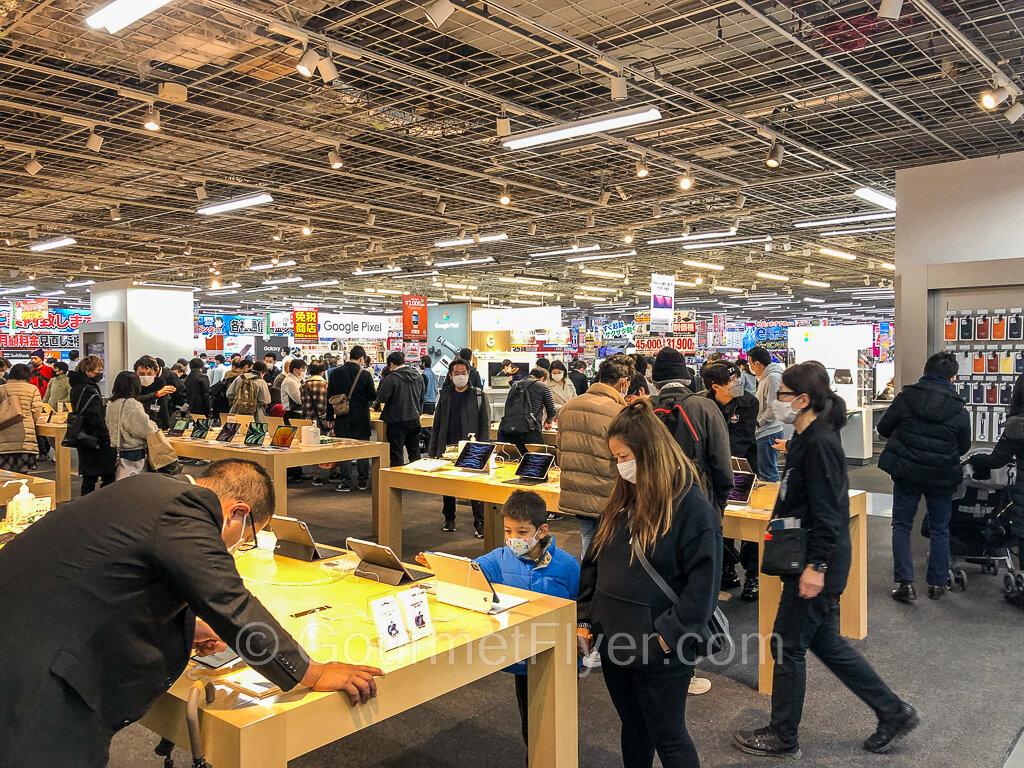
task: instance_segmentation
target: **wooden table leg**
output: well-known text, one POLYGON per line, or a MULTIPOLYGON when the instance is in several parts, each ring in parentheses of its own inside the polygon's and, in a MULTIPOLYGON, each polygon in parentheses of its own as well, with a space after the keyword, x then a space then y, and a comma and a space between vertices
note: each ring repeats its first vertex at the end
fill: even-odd
MULTIPOLYGON (((200 722, 206 756, 209 763, 217 768, 287 768, 287 738, 284 717, 270 717, 240 729, 215 718, 204 718, 201 713, 200 722)), ((188 749, 187 742, 178 746, 188 749)))
POLYGON ((566 619, 554 627, 555 640, 554 647, 536 654, 534 663, 529 666, 528 681, 528 765, 532 768, 578 768, 578 704, 575 639, 575 607, 569 606, 558 614, 566 619))
POLYGON ((489 552, 503 545, 503 522, 500 518, 500 505, 488 502, 484 502, 484 546, 485 552, 489 552))
POLYGON ((379 535, 380 521, 380 510, 383 499, 380 481, 382 468, 388 468, 390 464, 390 455, 386 444, 379 454, 370 458, 371 496, 371 522, 374 533, 379 535))
POLYGON ((262 465, 268 470, 272 478, 276 498, 275 515, 282 516, 287 516, 288 498, 287 469, 283 461, 271 459, 262 465))
POLYGON ((861 639, 867 636, 867 549, 866 494, 859 494, 851 499, 850 533, 852 546, 851 566, 846 589, 840 599, 840 633, 847 638, 861 639))
POLYGON ((71 459, 70 448, 63 446, 60 441, 54 439, 55 445, 55 492, 57 504, 71 499, 71 459))
MULTIPOLYGON (((773 677, 774 663, 771 654, 770 641, 781 596, 782 581, 777 577, 761 574, 759 578, 758 613, 758 631, 759 635, 758 648, 759 657, 758 672, 758 691, 764 694, 771 694, 773 677)), ((759 542, 759 562, 763 562, 764 543, 763 536, 759 542)))
POLYGON ((375 481, 378 485, 380 497, 380 513, 377 526, 374 531, 379 544, 390 547, 402 559, 402 489, 392 487, 388 473, 379 473, 375 481))

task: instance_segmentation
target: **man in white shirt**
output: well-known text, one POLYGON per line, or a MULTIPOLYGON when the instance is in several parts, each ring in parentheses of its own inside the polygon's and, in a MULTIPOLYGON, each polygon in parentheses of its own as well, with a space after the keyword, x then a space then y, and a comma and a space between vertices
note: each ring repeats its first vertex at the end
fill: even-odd
POLYGON ((225 357, 221 354, 217 354, 214 359, 215 363, 211 367, 209 373, 210 384, 212 386, 222 380, 226 372, 230 369, 230 365, 225 363, 225 357))
POLYGON ((285 416, 291 418, 301 418, 302 412, 302 403, 300 387, 307 364, 301 359, 297 358, 286 363, 286 375, 281 385, 281 401, 285 412, 285 416))

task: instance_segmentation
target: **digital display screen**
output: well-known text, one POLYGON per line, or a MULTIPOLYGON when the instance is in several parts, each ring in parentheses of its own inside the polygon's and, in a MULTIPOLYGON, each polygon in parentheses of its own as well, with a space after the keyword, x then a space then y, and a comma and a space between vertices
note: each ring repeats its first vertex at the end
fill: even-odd
POLYGON ((516 474, 518 477, 530 479, 545 479, 550 468, 554 460, 554 456, 544 453, 528 453, 522 459, 517 467, 516 474))
POLYGON ((268 425, 264 423, 259 423, 253 422, 248 425, 246 434, 244 440, 245 445, 252 446, 262 446, 265 438, 268 433, 268 425))
POLYGON ((756 477, 753 473, 739 472, 733 472, 734 486, 730 492, 728 498, 729 502, 748 503, 749 499, 756 477))
POLYGON ((230 422, 222 425, 221 430, 217 436, 216 440, 222 442, 229 442, 233 440, 240 427, 239 423, 235 422, 230 422))
POLYGON ((467 443, 464 447, 455 463, 456 468, 471 470, 486 470, 488 462, 494 450, 493 444, 485 443, 467 443))
POLYGON ((205 418, 197 418, 194 423, 191 437, 198 439, 206 438, 210 428, 209 420, 205 418))
POLYGON ((179 419, 175 421, 175 422, 170 432, 175 435, 182 435, 184 431, 188 426, 188 419, 179 419))
POLYGON ((276 447, 290 447, 297 431, 297 427, 287 426, 282 426, 277 428, 273 436, 271 444, 276 447))

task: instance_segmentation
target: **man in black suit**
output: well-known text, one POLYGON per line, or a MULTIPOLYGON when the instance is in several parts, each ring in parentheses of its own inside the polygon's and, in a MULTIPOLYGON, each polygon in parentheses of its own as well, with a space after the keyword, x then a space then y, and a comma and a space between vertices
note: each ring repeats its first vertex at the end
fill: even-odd
POLYGON ((226 460, 212 463, 203 477, 192 482, 152 472, 124 479, 52 511, 0 550, 0 692, 0 743, 5 765, 101 767, 106 765, 110 740, 116 732, 140 718, 183 672, 193 647, 204 654, 224 649, 224 640, 259 672, 286 691, 300 684, 322 691, 346 691, 355 705, 376 695, 374 678, 381 670, 344 664, 314 662, 243 584, 230 551, 250 540, 268 521, 275 505, 270 475, 252 461, 226 460))
POLYGON ((570 363, 569 379, 574 385, 578 395, 584 394, 589 389, 589 383, 587 377, 584 372, 586 369, 586 363, 582 360, 578 358, 574 358, 570 363))
MULTIPOLYGON (((329 376, 327 394, 328 401, 339 394, 349 396, 349 410, 346 416, 335 415, 331 407, 327 418, 335 417, 334 435, 338 437, 362 440, 369 440, 372 432, 370 409, 377 396, 372 374, 365 369, 366 353, 362 346, 356 345, 351 348, 348 362, 332 371, 329 376)), ((355 484, 361 492, 367 490, 369 482, 369 459, 364 458, 347 462, 342 468, 342 479, 336 490, 340 492, 350 492, 355 484)))

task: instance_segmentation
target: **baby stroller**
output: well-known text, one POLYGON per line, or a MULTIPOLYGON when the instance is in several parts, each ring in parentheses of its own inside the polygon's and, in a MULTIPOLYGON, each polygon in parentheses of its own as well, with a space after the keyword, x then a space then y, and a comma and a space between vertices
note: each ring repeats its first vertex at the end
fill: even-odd
MULTIPOLYGON (((969 457, 989 451, 975 451, 963 462, 963 479, 954 494, 950 530, 950 545, 951 565, 947 585, 950 590, 966 591, 967 575, 965 570, 957 565, 957 560, 982 566, 982 573, 998 574, 1001 567, 1005 570, 1003 577, 1003 587, 1008 594, 1024 587, 1024 575, 1015 567, 1011 548, 1018 540, 1007 521, 1012 502, 1010 490, 1016 479, 1016 468, 1012 465, 988 472, 973 473, 969 457)), ((922 534, 928 536, 927 514, 922 527, 922 534)))

